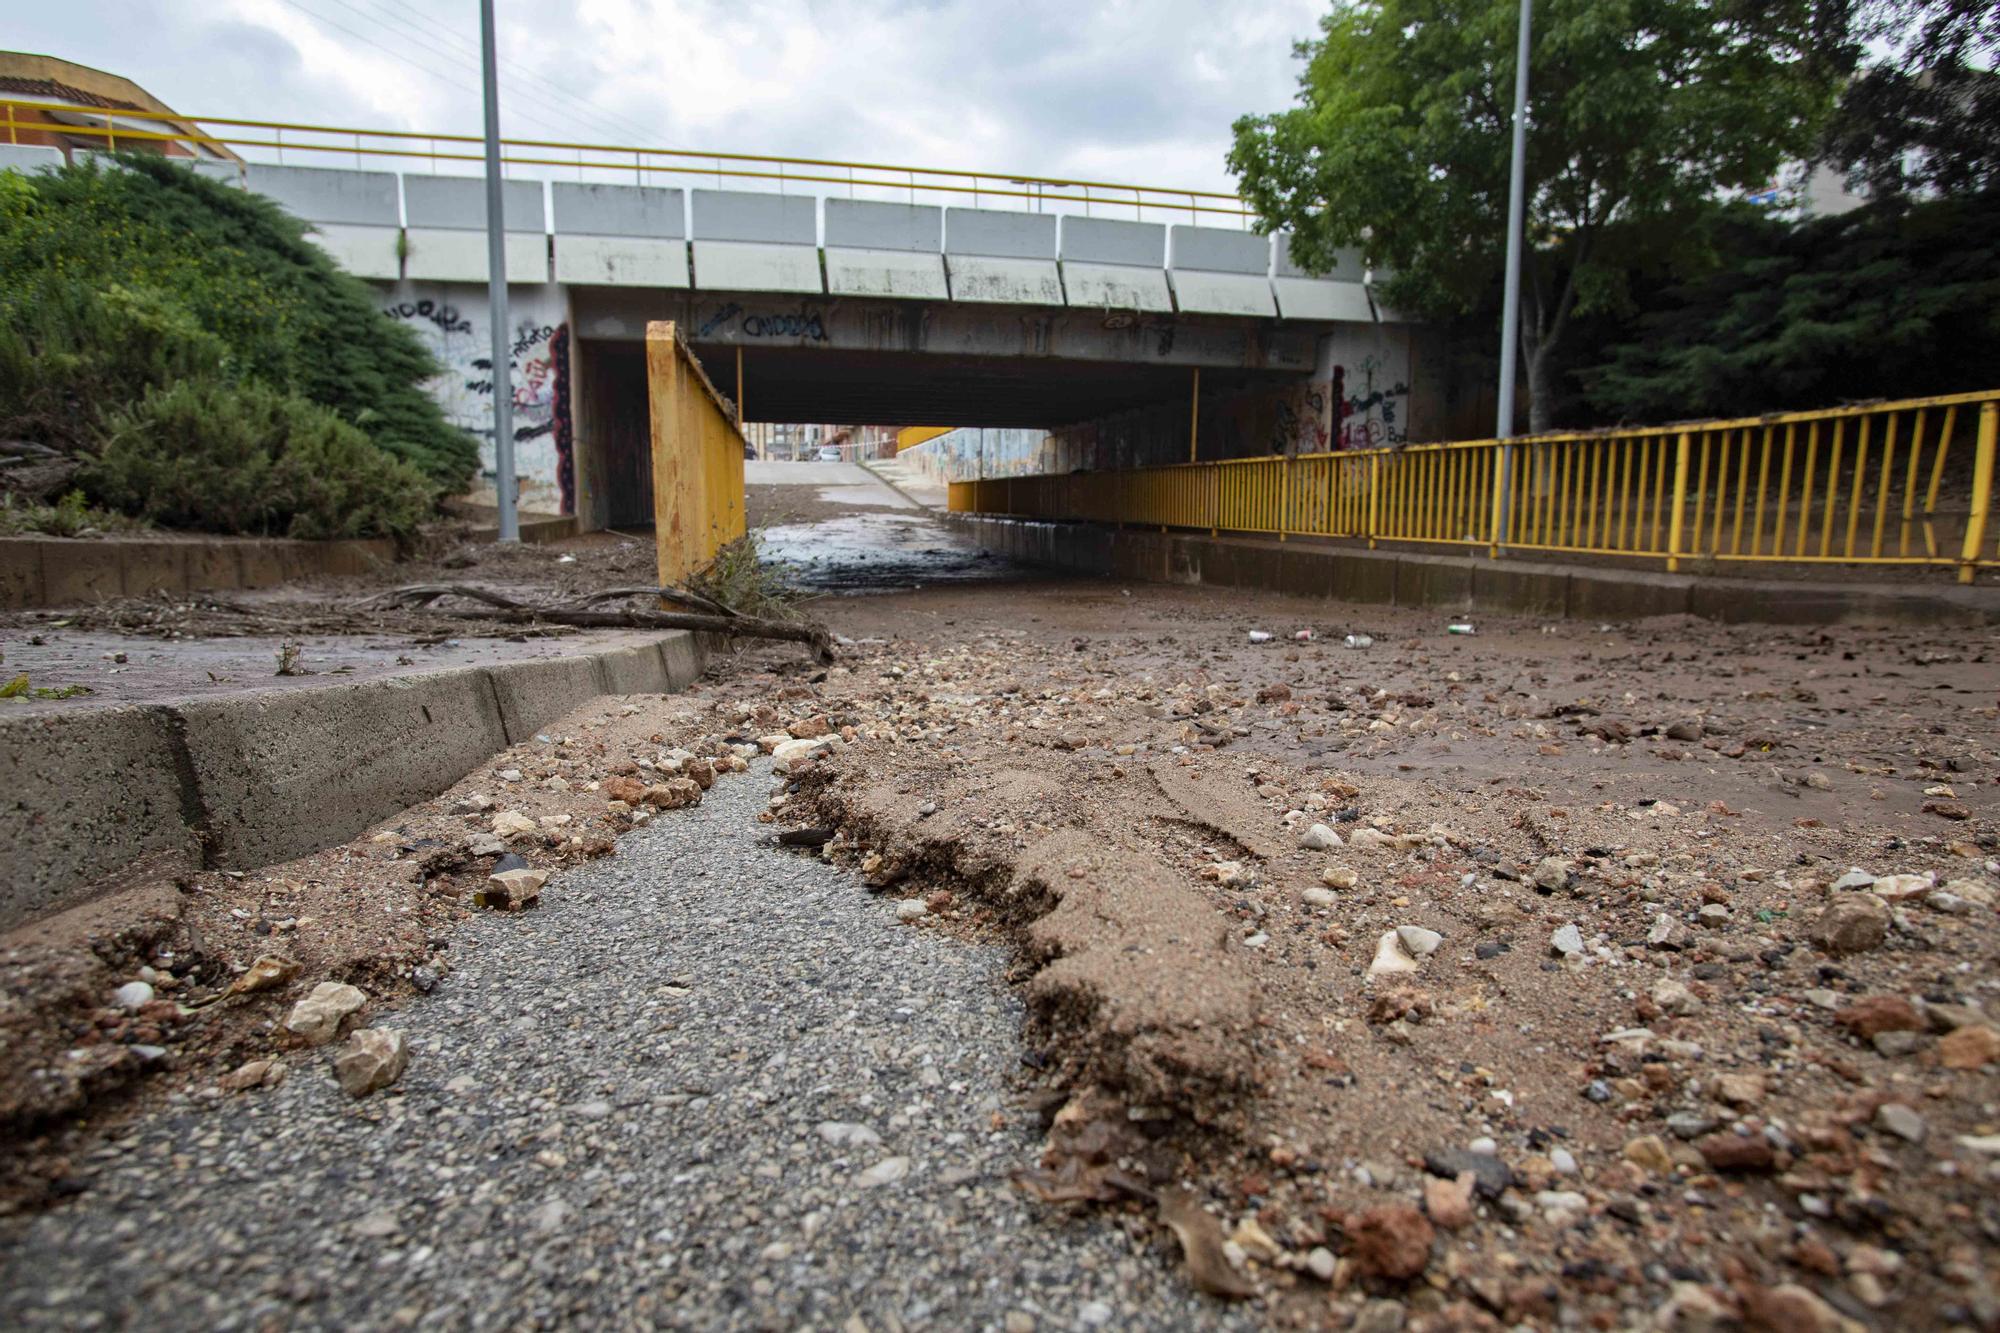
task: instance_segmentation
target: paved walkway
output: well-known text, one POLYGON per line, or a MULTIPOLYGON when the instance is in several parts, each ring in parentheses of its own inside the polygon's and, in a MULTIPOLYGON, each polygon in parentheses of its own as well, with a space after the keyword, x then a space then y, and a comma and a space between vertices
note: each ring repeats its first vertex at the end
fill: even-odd
POLYGON ((669 814, 623 841, 618 854, 552 881, 538 913, 477 916, 451 936, 456 967, 433 994, 377 1021, 409 1031, 413 1062, 396 1091, 353 1103, 333 1084, 322 1058, 299 1056, 281 1088, 173 1108, 140 1121, 96 1156, 93 1186, 80 1198, 0 1235, 0 1327, 315 1328, 633 1327, 732 1328, 951 1328, 1208 1328, 1250 1318, 1190 1293, 1150 1225, 1102 1215, 1076 1221, 1026 1203, 1005 1178, 1034 1159, 1040 1133, 1017 1102, 1021 1008, 1002 980, 1005 954, 904 925, 848 871, 773 847, 756 821, 769 781, 762 763, 751 776, 723 779, 697 809, 669 814))

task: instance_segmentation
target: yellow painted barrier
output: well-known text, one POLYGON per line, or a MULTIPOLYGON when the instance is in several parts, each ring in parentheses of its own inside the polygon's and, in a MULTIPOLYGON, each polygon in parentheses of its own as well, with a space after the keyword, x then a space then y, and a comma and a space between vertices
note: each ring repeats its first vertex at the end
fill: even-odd
POLYGON ((951 483, 950 510, 1229 532, 1452 546, 1497 555, 1507 550, 1640 558, 1677 571, 1696 561, 1948 566, 1968 583, 1979 568, 2000 567, 2000 540, 1990 526, 2000 425, 2000 390, 1671 426, 1167 465, 1126 470, 951 483))
POLYGON ((744 442, 726 402, 709 381, 672 321, 648 322, 646 348, 654 506, 660 586, 678 585, 712 561, 723 545, 745 535, 744 488, 744 442))

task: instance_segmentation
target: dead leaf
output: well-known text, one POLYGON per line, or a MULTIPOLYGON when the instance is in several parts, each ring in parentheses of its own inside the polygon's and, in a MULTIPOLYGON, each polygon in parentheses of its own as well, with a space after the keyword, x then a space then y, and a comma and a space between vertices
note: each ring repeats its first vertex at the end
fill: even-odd
POLYGON ((1190 1280, 1200 1291, 1231 1299, 1245 1299, 1255 1294, 1255 1288, 1230 1265, 1224 1253, 1220 1224, 1185 1190, 1170 1188, 1158 1193, 1158 1217, 1161 1223, 1172 1230, 1180 1243, 1190 1280))

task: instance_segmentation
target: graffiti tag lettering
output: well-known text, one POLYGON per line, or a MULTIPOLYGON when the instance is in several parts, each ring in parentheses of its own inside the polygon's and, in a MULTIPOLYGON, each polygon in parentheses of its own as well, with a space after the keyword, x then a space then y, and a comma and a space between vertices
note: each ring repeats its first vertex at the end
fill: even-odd
POLYGON ((454 305, 422 299, 413 302, 405 301, 383 310, 385 317, 402 320, 421 319, 433 324, 442 334, 470 334, 474 330, 471 322, 463 317, 454 305))

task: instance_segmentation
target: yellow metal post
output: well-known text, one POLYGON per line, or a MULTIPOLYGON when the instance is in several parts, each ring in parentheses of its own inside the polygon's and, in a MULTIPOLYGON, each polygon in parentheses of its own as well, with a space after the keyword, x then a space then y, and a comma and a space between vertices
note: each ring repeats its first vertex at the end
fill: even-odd
POLYGON ((1380 453, 1370 453, 1367 458, 1368 466, 1366 532, 1369 550, 1377 548, 1380 482, 1380 453))
POLYGON ((1687 482, 1691 448, 1691 434, 1684 431, 1679 436, 1677 447, 1669 523, 1669 534, 1666 566, 1667 572, 1677 572, 1683 535, 1685 490, 1687 482))
POLYGON ((1192 385, 1190 431, 1190 444, 1189 463, 1198 462, 1198 429, 1200 386, 1200 366, 1195 366, 1192 370, 1192 385))
POLYGON ((1505 530, 1505 508, 1509 489, 1507 474, 1509 463, 1509 446, 1502 444, 1493 449, 1491 523, 1489 547, 1489 558, 1498 558, 1502 552, 1502 535, 1505 530))
POLYGON ((743 348, 740 344, 735 350, 736 392, 735 399, 736 423, 740 431, 745 421, 745 397, 743 348))
POLYGON ((1995 471, 1996 446, 2000 446, 2000 402, 1989 400, 1981 405, 1975 456, 1970 507, 1958 571, 1958 582, 1968 585, 1974 579, 1990 512, 1995 471))
POLYGON ((1278 539, 1282 542, 1287 541, 1287 531, 1290 512, 1293 481, 1293 455, 1289 452, 1282 456, 1279 510, 1277 517, 1278 539))

